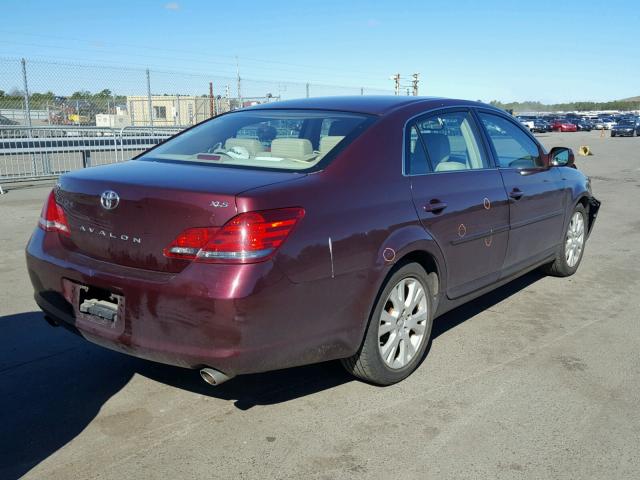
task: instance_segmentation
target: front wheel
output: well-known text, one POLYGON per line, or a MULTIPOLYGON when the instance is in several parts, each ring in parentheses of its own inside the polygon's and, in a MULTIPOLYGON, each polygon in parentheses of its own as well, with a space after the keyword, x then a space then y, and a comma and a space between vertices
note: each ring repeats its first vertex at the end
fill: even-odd
POLYGON ((579 266, 583 255, 587 231, 587 225, 586 221, 587 217, 585 208, 579 203, 573 211, 569 224, 566 229, 563 243, 553 262, 544 266, 543 269, 547 274, 560 277, 564 277, 572 275, 576 272, 579 266))
POLYGON ((352 357, 342 360, 343 365, 351 374, 373 384, 382 385, 389 385, 400 381, 407 377, 416 369, 425 353, 431 333, 433 316, 432 307, 432 298, 425 270, 419 264, 411 263, 398 269, 387 281, 373 309, 363 343, 359 351, 352 357))

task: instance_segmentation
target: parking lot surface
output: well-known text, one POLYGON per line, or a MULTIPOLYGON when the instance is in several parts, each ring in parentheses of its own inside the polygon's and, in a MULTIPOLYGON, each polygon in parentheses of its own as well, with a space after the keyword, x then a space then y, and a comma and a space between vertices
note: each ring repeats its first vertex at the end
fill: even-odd
POLYGON ((602 138, 599 132, 538 134, 546 147, 590 145, 594 156, 576 158, 577 166, 592 177, 594 193, 603 203, 578 274, 565 280, 533 272, 436 320, 432 345, 423 365, 403 383, 382 389, 350 379, 337 362, 237 378, 217 388, 206 385, 197 373, 131 358, 93 345, 45 322, 33 301, 23 251, 50 187, 19 188, 0 197, 0 426, 0 478, 70 479, 75 478, 299 478, 312 479, 547 478, 640 479, 640 138, 602 138))

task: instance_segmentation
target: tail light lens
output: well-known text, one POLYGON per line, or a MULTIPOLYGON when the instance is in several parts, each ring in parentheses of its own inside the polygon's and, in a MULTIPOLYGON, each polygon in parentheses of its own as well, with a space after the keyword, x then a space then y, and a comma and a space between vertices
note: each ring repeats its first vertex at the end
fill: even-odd
POLYGON ((54 191, 51 191, 47 200, 42 210, 38 226, 48 232, 57 232, 69 236, 70 234, 70 230, 66 216, 61 206, 56 201, 54 191))
POLYGON ((223 227, 211 227, 191 228, 184 231, 163 251, 164 256, 210 263, 250 263, 264 260, 268 258, 281 246, 305 212, 303 208, 285 208, 281 209, 242 213, 232 218, 223 227))

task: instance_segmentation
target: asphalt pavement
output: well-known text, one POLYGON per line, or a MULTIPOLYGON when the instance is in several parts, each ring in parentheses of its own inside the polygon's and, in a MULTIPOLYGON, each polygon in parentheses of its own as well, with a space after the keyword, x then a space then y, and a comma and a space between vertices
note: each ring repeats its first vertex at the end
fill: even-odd
POLYGON ((436 320, 431 348, 420 369, 402 383, 382 389, 351 379, 336 362, 236 378, 217 388, 203 383, 197 372, 150 363, 107 350, 46 323, 35 305, 24 261, 24 249, 50 187, 17 188, 0 198, 0 478, 66 479, 179 478, 429 479, 458 478, 497 479, 638 479, 640 470, 640 138, 602 138, 599 132, 538 134, 546 147, 590 145, 594 155, 577 158, 578 167, 593 178, 593 191, 603 204, 578 274, 565 280, 533 272, 436 320))

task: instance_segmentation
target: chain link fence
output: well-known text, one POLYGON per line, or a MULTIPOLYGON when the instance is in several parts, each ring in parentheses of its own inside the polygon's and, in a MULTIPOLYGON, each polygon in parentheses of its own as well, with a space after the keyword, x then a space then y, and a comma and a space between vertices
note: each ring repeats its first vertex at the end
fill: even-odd
POLYGON ((127 126, 152 127, 187 127, 224 112, 246 106, 284 99, 333 95, 368 95, 393 94, 392 90, 284 81, 270 81, 151 69, 140 69, 120 67, 10 58, 0 58, 0 124, 35 126, 90 126, 120 128, 127 126))
POLYGON ((161 70, 8 58, 0 58, 0 194, 3 183, 54 177, 71 170, 127 160, 185 128, 222 113, 247 106, 285 99, 334 95, 369 95, 392 94, 391 90, 284 81, 270 81, 161 70))

